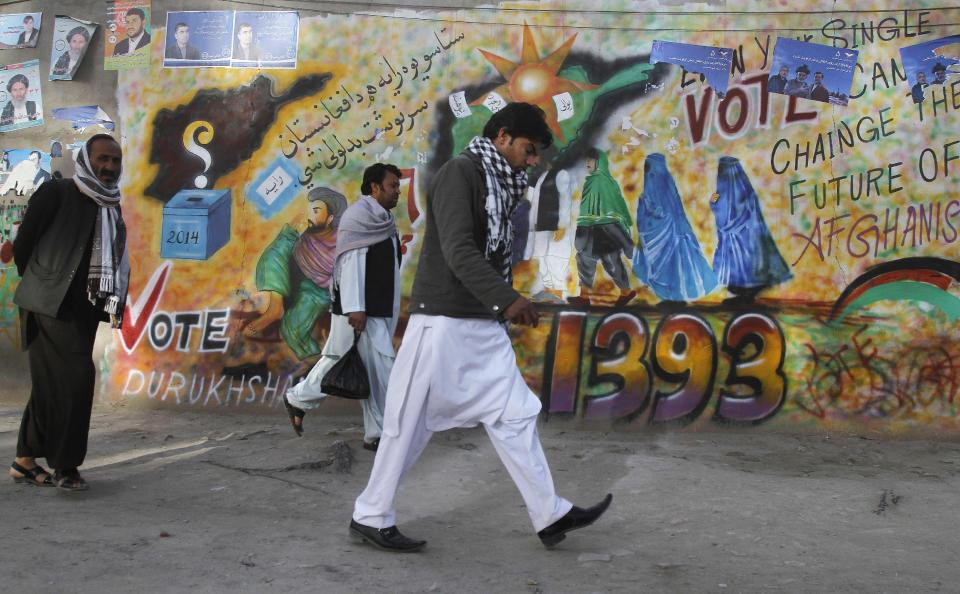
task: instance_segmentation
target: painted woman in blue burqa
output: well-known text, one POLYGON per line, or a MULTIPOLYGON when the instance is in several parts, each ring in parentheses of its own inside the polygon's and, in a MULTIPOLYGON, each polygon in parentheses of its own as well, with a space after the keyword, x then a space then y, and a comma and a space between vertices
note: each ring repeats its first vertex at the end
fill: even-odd
POLYGON ((637 223, 642 245, 635 253, 633 259, 633 269, 638 278, 652 289, 661 300, 668 302, 682 302, 694 300, 712 291, 718 284, 687 218, 675 182, 667 168, 666 159, 662 154, 654 153, 646 157, 644 168, 644 185, 637 209, 637 223))
POLYGON ((739 160, 725 155, 719 161, 717 181, 717 193, 713 195, 710 206, 715 216, 718 236, 718 244, 714 258, 714 269, 719 283, 724 285, 740 300, 751 300, 764 288, 787 281, 793 276, 781 255, 766 225, 757 195, 739 160))

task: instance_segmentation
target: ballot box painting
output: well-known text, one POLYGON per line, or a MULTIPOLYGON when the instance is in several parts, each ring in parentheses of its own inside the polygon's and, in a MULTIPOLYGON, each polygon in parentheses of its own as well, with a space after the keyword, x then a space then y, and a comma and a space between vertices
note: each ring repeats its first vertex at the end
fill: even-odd
POLYGON ((164 207, 161 231, 161 257, 168 258, 202 260, 208 259, 229 241, 231 220, 231 193, 229 189, 202 190, 198 189, 185 189, 177 193, 164 207))

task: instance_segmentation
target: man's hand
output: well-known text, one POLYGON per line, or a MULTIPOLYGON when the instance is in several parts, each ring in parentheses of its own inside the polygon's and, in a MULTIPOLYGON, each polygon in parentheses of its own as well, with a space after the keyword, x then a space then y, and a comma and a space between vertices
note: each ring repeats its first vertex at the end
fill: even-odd
POLYGON ((363 332, 365 328, 367 316, 365 312, 351 312, 347 314, 348 318, 348 323, 353 327, 355 331, 359 332, 363 332))
POLYGON ((538 326, 539 313, 531 302, 522 296, 509 305, 503 315, 512 323, 534 327, 538 326))

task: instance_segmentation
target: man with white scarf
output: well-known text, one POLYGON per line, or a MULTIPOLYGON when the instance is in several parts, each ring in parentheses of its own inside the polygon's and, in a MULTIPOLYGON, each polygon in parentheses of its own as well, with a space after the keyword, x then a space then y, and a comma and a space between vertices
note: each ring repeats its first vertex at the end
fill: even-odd
POLYGON ((32 390, 21 420, 15 460, 8 472, 15 482, 37 486, 54 486, 67 491, 87 490, 88 485, 77 470, 85 458, 96 376, 92 353, 99 321, 110 321, 113 328, 121 327, 129 279, 129 259, 126 247, 126 230, 120 211, 121 194, 118 186, 122 160, 121 146, 110 135, 98 134, 89 139, 77 155, 75 177, 51 180, 41 185, 31 197, 14 245, 14 259, 21 278, 13 299, 20 309, 21 345, 28 353, 32 390), (55 471, 52 476, 35 461, 43 456, 55 471))
POLYGON ((537 431, 537 420, 541 407, 540 398, 528 388, 519 369, 506 327, 507 322, 536 327, 539 315, 533 304, 512 288, 511 256, 512 240, 511 216, 527 189, 526 169, 538 163, 539 153, 553 142, 543 110, 528 103, 510 103, 491 117, 480 136, 474 137, 461 154, 448 162, 433 176, 427 196, 425 232, 410 300, 411 314, 387 390, 383 433, 367 487, 357 499, 349 529, 354 537, 387 551, 406 552, 422 549, 426 541, 407 538, 396 529, 395 496, 400 482, 419 457, 434 432, 483 424, 496 450, 521 493, 535 531, 548 549, 561 541, 569 531, 592 524, 607 508, 613 496, 609 495, 592 508, 579 508, 557 495, 537 431))
POLYGON ((400 249, 394 217, 390 212, 398 203, 402 173, 395 165, 378 163, 365 169, 361 186, 362 197, 344 211, 338 226, 333 278, 331 282, 332 303, 330 332, 320 358, 305 378, 286 392, 284 402, 294 430, 302 436, 302 423, 306 411, 316 409, 327 396, 320 390, 324 375, 353 345, 355 332, 359 333, 357 344, 360 356, 366 367, 371 390, 370 396, 362 401, 364 421, 364 449, 377 451, 382 431, 384 402, 389 377, 396 356, 392 341, 399 313, 399 279, 400 249))

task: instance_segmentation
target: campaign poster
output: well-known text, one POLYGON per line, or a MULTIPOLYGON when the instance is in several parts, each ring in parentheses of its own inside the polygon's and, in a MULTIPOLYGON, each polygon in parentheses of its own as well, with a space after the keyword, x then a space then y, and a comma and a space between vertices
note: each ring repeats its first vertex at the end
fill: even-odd
POLYGON ((22 63, 12 64, 0 67, 0 122, 0 132, 7 132, 35 126, 43 125, 43 111, 40 79, 39 60, 35 59, 22 63))
POLYGON ((41 13, 31 13, 7 14, 0 15, 0 49, 19 49, 36 47, 38 43, 41 24, 41 13))
POLYGON ((688 72, 702 74, 708 83, 722 100, 727 91, 733 56, 733 50, 728 48, 655 40, 653 44, 649 61, 652 65, 661 62, 665 62, 680 66, 688 72))
POLYGON ((298 44, 299 19, 297 11, 236 11, 234 21, 234 35, 231 66, 243 68, 287 68, 291 69, 296 67, 298 44))
POLYGON ((104 46, 104 70, 126 70, 148 67, 150 62, 151 32, 151 0, 106 0, 106 36, 104 46))
POLYGON ((96 23, 84 21, 61 15, 56 15, 51 51, 49 80, 72 80, 78 68, 82 62, 95 32, 99 25, 96 23))
POLYGON ((900 48, 900 54, 910 88, 912 98, 914 103, 921 103, 925 97, 925 90, 932 85, 944 85, 948 82, 948 78, 956 78, 960 72, 960 35, 953 35, 900 48))
POLYGON ((49 154, 36 149, 5 149, 0 156, 0 168, 2 172, 0 186, 0 197, 6 197, 8 193, 13 192, 13 195, 22 196, 31 192, 44 182, 51 179, 51 159, 49 154))
POLYGON ((167 68, 200 67, 225 67, 230 65, 233 39, 233 11, 192 11, 174 12, 167 12, 165 45, 163 66, 167 68))
POLYGON ((854 49, 838 48, 829 45, 806 42, 785 38, 778 38, 774 51, 771 75, 768 80, 768 92, 782 94, 837 105, 847 105, 859 51, 854 49))

